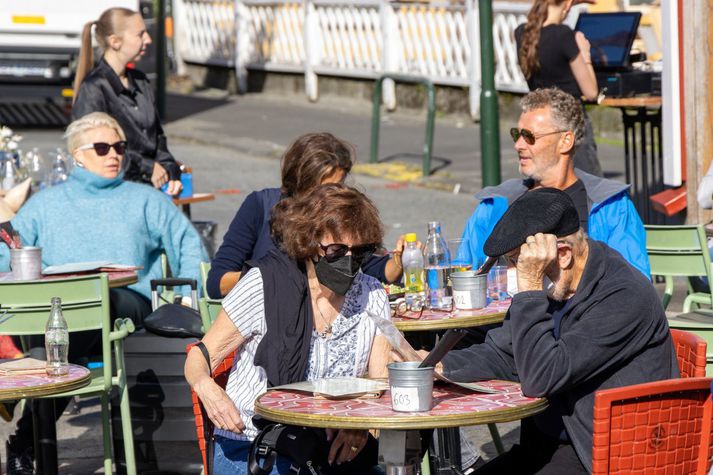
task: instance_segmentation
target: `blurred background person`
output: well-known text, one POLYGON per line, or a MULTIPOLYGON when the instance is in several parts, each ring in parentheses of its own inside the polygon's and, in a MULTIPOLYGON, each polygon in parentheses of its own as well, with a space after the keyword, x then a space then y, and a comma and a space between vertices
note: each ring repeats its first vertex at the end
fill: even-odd
MULTIPOLYGON (((581 32, 575 32, 568 26, 563 23, 572 6, 578 3, 595 3, 587 0, 535 0, 527 16, 527 22, 519 26, 515 31, 519 64, 531 91, 541 88, 556 87, 572 95, 579 100, 596 101, 598 96, 598 88, 596 76, 591 62, 590 43, 581 32)), ((574 158, 575 168, 597 176, 602 176, 602 170, 597 155, 597 150, 590 119, 585 110, 585 128, 583 140, 577 149, 574 158)))
POLYGON ((143 56, 151 40, 141 15, 133 10, 117 7, 104 11, 97 20, 86 24, 83 29, 81 46, 74 86, 73 120, 95 111, 106 112, 117 120, 126 134, 128 145, 124 162, 125 179, 150 184, 158 188, 168 183, 167 193, 174 196, 181 191, 180 168, 168 149, 166 138, 159 119, 152 87, 144 73, 128 66, 143 56), (103 53, 99 61, 95 66, 92 44, 92 32, 103 53))

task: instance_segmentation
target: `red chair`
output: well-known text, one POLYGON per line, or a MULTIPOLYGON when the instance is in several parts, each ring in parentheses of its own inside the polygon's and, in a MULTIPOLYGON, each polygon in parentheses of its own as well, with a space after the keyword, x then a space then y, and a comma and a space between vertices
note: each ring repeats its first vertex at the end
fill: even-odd
POLYGON ((706 377, 706 357, 707 345, 705 340, 699 336, 690 332, 674 329, 670 330, 678 361, 680 372, 682 378, 695 377, 706 377))
POLYGON ((592 459, 592 475, 638 474, 657 475, 691 474, 706 475, 710 469, 713 450, 713 402, 711 398, 711 378, 680 378, 653 382, 599 391, 595 394, 592 459))
MULTIPOLYGON (((212 448, 210 443, 212 440, 214 426, 208 417, 202 404, 194 391, 190 391, 193 403, 193 408, 196 424, 197 437, 203 460, 203 474, 208 475, 212 474, 212 448)), ((225 388, 227 384, 228 377, 234 361, 234 353, 225 358, 213 371, 212 376, 214 380, 220 387, 225 388)), ((188 344, 186 351, 188 352, 195 344, 188 344)))

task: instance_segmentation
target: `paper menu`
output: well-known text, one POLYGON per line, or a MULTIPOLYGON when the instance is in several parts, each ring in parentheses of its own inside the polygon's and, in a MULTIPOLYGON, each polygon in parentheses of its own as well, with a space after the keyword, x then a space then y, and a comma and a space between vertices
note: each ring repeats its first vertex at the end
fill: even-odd
POLYGON ((46 374, 46 363, 45 361, 32 358, 22 358, 10 360, 0 363, 0 375, 7 376, 17 374, 46 374))
POLYGON ((356 397, 370 393, 379 394, 389 388, 388 382, 381 380, 373 380, 362 378, 327 378, 301 382, 273 387, 268 389, 292 390, 311 393, 329 398, 339 398, 356 397))
MULTIPOLYGON (((405 361, 422 361, 423 359, 413 348, 391 321, 380 317, 371 313, 367 313, 374 322, 382 333, 387 339, 392 347, 401 357, 405 361)), ((464 388, 478 392, 493 394, 501 393, 501 391, 492 389, 475 383, 465 383, 452 381, 444 376, 434 372, 435 376, 438 380, 457 385, 464 388)))
POLYGON ((133 265, 116 264, 109 261, 92 261, 88 262, 70 263, 45 267, 42 272, 43 275, 68 274, 100 270, 105 271, 137 270, 141 268, 133 265))

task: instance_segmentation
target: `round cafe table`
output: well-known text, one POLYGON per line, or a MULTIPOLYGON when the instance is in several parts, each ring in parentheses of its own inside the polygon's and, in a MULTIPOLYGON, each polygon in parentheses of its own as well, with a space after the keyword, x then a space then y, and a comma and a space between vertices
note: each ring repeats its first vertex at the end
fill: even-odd
MULTIPOLYGON (((90 384, 91 380, 90 371, 86 368, 78 365, 70 364, 68 376, 49 376, 45 374, 0 375, 0 401, 5 401, 54 395, 84 387, 90 384)), ((42 442, 37 449, 37 474, 57 473, 58 469, 55 414, 54 403, 46 404, 39 404, 39 401, 32 401, 36 405, 33 409, 33 423, 35 427, 37 439, 42 442)))
POLYGON ((329 400, 308 394, 281 390, 271 390, 259 397, 254 405, 256 413, 274 422, 314 427, 356 429, 381 429, 379 440, 379 460, 385 467, 388 475, 415 473, 420 448, 419 429, 449 428, 462 426, 514 421, 542 412, 547 406, 547 400, 540 398, 530 398, 523 395, 519 383, 502 381, 485 381, 478 384, 500 391, 495 394, 477 393, 453 385, 435 386, 433 394, 433 408, 427 412, 396 412, 391 409, 390 393, 387 391, 378 398, 329 400))
POLYGON ((425 309, 419 317, 419 312, 408 311, 404 316, 391 318, 394 325, 403 332, 412 331, 422 331, 443 330, 453 328, 468 328, 503 322, 511 303, 511 299, 499 301, 493 301, 486 308, 467 310, 455 309, 449 312, 425 309))

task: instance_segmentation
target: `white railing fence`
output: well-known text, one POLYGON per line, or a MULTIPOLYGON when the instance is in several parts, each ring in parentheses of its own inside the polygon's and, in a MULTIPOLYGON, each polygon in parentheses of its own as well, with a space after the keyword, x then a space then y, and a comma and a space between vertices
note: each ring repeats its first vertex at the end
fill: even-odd
MULTIPOLYGON (((470 91, 470 112, 475 119, 479 114, 480 74, 480 50, 477 0, 448 1, 436 0, 426 3, 391 2, 384 0, 305 0, 296 2, 289 0, 174 0, 174 13, 176 28, 176 51, 180 62, 235 67, 240 91, 247 88, 247 70, 254 69, 305 74, 305 92, 312 101, 318 99, 318 75, 325 75, 358 78, 375 78, 386 72, 427 77, 435 84, 468 87, 470 91)), ((494 2, 493 34, 496 63, 496 87, 502 91, 527 92, 527 86, 518 66, 513 30, 524 21, 529 5, 520 3, 508 2, 494 2)), ((388 107, 395 107, 394 83, 385 82, 384 99, 388 107)))

